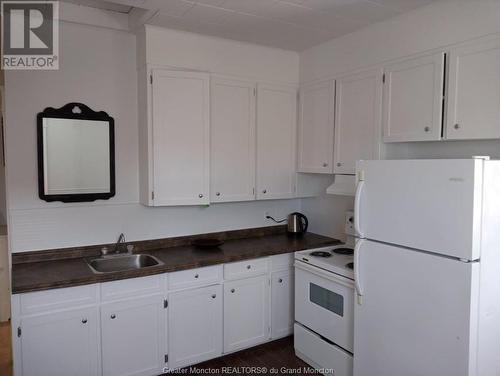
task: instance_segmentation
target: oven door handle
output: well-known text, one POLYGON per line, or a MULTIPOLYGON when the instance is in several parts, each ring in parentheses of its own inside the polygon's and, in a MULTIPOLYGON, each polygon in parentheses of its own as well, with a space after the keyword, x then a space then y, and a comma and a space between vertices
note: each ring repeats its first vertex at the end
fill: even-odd
POLYGON ((354 279, 355 289, 357 294, 358 300, 358 304, 362 305, 362 301, 363 293, 361 284, 360 271, 361 250, 363 243, 366 241, 363 239, 358 239, 355 246, 354 251, 354 279))
POLYGON ((342 285, 349 288, 354 288, 354 283, 351 279, 338 275, 335 273, 324 270, 318 267, 312 266, 303 262, 299 261, 295 261, 294 265, 296 269, 300 269, 301 270, 329 280, 342 285))

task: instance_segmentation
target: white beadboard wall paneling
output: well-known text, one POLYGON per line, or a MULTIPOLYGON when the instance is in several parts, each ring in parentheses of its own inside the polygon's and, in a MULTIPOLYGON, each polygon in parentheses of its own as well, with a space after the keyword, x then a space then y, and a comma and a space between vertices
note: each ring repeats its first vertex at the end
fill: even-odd
POLYGON ((371 25, 363 29, 329 41, 306 50, 300 53, 300 82, 310 82, 333 77, 358 70, 376 67, 385 62, 410 56, 438 48, 443 48, 447 46, 500 32, 500 23, 498 19, 500 12, 500 2, 487 0, 455 0, 453 1, 438 1, 395 17, 383 22, 371 25))
POLYGON ((195 206, 191 207, 172 207, 156 208, 146 207, 138 204, 89 206, 22 210, 11 211, 11 244, 12 252, 17 252, 98 244, 115 242, 120 233, 124 232, 127 241, 143 240, 195 234, 274 225, 272 221, 265 219, 266 212, 277 218, 285 217, 288 213, 300 210, 300 200, 278 200, 274 201, 261 201, 238 203, 217 204, 206 207, 195 206))
POLYGON ((139 32, 140 43, 146 43, 145 47, 141 47, 146 53, 145 63, 152 65, 189 69, 254 80, 258 81, 294 84, 298 83, 299 67, 299 54, 295 52, 213 37, 187 32, 146 25, 144 34, 139 32))

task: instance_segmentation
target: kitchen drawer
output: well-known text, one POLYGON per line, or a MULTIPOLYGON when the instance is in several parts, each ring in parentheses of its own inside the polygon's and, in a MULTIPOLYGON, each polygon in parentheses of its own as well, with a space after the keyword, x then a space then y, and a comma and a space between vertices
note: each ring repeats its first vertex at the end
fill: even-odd
POLYGON ((218 283, 222 281, 222 265, 212 266, 192 269, 175 272, 169 274, 169 290, 176 290, 209 285, 218 283))
POLYGON ((322 339, 316 334, 303 327, 302 325, 294 324, 294 346, 296 355, 303 360, 317 369, 329 369, 328 373, 337 376, 352 376, 353 370, 353 355, 338 347, 322 339))
POLYGON ((271 266, 271 270, 272 272, 287 269, 289 269, 293 267, 294 259, 294 253, 292 252, 293 253, 288 253, 277 255, 271 256, 270 258, 271 266))
POLYGON ((269 257, 254 259, 243 261, 226 264, 224 266, 224 277, 226 280, 246 278, 264 274, 268 273, 269 267, 269 257))
POLYGON ((101 301, 104 302, 135 297, 155 294, 163 292, 164 281, 165 275, 154 275, 144 277, 134 278, 102 283, 101 286, 101 301))
POLYGON ((96 304, 98 295, 98 285, 93 284, 91 285, 63 288, 34 292, 20 294, 20 299, 19 299, 21 314, 24 315, 36 314, 51 311, 61 310, 83 306, 96 304))

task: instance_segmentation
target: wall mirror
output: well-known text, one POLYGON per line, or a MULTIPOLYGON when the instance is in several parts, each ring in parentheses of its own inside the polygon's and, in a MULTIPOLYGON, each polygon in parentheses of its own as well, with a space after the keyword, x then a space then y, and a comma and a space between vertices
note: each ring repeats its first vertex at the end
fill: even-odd
POLYGON ((112 198, 115 194, 114 125, 114 119, 103 111, 95 112, 85 105, 80 103, 69 103, 59 109, 47 108, 37 116, 38 168, 39 197, 44 201, 85 202, 112 198))

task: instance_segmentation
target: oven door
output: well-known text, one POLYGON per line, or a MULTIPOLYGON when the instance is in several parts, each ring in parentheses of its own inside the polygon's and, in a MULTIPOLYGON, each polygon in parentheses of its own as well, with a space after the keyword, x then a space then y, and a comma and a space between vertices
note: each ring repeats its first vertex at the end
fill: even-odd
POLYGON ((304 263, 300 261, 295 261, 295 320, 299 323, 346 350, 353 353, 353 329, 354 289, 354 282, 349 279, 328 271, 304 263))

